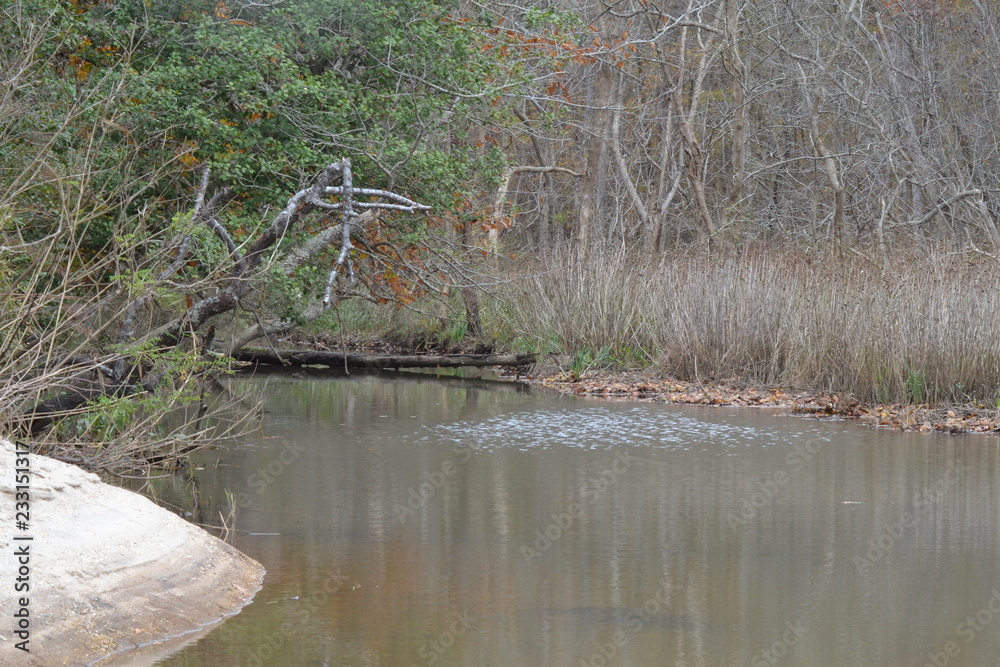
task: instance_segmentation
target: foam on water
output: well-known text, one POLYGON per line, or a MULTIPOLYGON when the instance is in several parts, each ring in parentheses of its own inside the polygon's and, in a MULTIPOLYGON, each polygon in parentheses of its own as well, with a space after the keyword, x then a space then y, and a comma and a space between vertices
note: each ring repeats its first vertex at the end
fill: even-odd
POLYGON ((610 449, 621 445, 676 450, 732 450, 750 446, 793 445, 805 436, 826 439, 818 434, 800 430, 781 432, 772 429, 765 431, 753 426, 708 420, 658 409, 654 406, 607 406, 521 411, 478 421, 462 421, 429 427, 413 436, 417 442, 444 441, 484 451, 510 447, 526 451, 568 446, 585 449, 610 449))

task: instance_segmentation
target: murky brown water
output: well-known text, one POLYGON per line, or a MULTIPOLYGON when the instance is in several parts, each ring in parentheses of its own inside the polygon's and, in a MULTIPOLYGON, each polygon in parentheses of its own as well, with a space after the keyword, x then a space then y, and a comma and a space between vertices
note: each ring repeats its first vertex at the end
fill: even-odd
POLYGON ((190 502, 197 488, 201 520, 218 524, 231 490, 239 501, 236 546, 267 566, 265 587, 245 610, 193 644, 157 664, 166 666, 341 665, 723 665, 893 666, 996 665, 1000 646, 1000 439, 983 436, 948 437, 877 432, 851 424, 815 422, 751 409, 717 409, 576 400, 480 380, 437 379, 426 375, 353 375, 349 378, 270 376, 263 433, 240 450, 219 453, 223 465, 193 472, 193 483, 178 481, 160 493, 190 502))

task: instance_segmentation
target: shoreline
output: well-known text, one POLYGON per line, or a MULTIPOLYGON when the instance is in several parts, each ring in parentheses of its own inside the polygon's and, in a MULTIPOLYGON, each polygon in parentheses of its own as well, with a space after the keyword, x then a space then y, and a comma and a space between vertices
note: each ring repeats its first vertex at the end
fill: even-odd
POLYGON ((779 386, 756 386, 734 380, 718 381, 683 381, 650 371, 625 371, 591 370, 576 378, 554 368, 541 368, 530 374, 511 374, 511 378, 535 386, 587 398, 604 399, 620 399, 703 406, 756 407, 787 410, 789 414, 806 418, 852 420, 870 427, 910 432, 933 432, 959 434, 981 434, 1000 433, 1000 409, 971 405, 964 406, 950 405, 939 406, 896 404, 884 405, 865 405, 851 397, 833 393, 811 391, 779 386))
MULTIPOLYGON (((911 404, 865 404, 849 395, 779 386, 761 386, 735 378, 724 380, 680 380, 653 370, 623 370, 591 369, 576 378, 550 364, 539 363, 526 370, 516 367, 499 367, 504 379, 523 382, 535 386, 588 398, 637 400, 692 405, 771 408, 787 410, 789 414, 806 418, 852 420, 870 427, 909 432, 932 432, 958 434, 1000 434, 1000 407, 970 404, 915 405, 911 404)), ((387 340, 354 338, 345 340, 347 353, 363 350, 427 355, 427 350, 417 350, 402 343, 387 340)), ((306 351, 317 350, 335 351, 341 349, 340 342, 327 333, 309 336, 301 335, 285 338, 284 342, 306 351)), ((495 351, 494 345, 477 345, 474 350, 453 344, 452 349, 431 348, 435 354, 495 351)))

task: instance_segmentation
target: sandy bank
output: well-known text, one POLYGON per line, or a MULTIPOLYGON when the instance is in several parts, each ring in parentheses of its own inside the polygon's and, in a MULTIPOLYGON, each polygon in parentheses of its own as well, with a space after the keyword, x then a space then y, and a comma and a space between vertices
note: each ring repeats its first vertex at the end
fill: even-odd
POLYGON ((29 455, 29 517, 26 530, 18 526, 15 507, 18 478, 14 444, 0 440, 0 584, 3 618, 0 622, 0 665, 88 665, 107 656, 196 631, 240 610, 260 588, 264 567, 233 548, 137 494, 102 483, 97 476, 60 462, 33 454, 29 455), (30 621, 29 654, 15 648, 22 639, 13 635, 25 600, 30 621), (27 580, 18 581, 25 560, 28 568, 27 580))

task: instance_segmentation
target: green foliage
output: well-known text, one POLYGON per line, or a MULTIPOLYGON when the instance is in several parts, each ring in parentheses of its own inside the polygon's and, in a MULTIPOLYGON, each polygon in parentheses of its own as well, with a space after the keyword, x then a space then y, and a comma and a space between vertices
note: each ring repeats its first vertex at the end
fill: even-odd
POLYGON ((543 8, 535 7, 529 7, 525 13, 524 21, 527 28, 535 30, 556 29, 566 31, 584 26, 583 20, 577 13, 563 10, 553 6, 543 8))
MULTIPOLYGON (((15 72, 23 61, 16 108, 0 108, 0 180, 17 201, 0 200, 0 219, 5 228, 15 227, 24 241, 36 241, 59 227, 57 211, 74 210, 90 218, 74 232, 87 251, 96 254, 111 245, 123 222, 147 219, 152 233, 162 232, 171 216, 188 208, 201 165, 213 168, 213 186, 228 184, 241 196, 228 204, 227 216, 258 220, 261 207, 279 205, 320 167, 343 155, 351 158, 364 186, 397 190, 433 206, 437 213, 465 207, 488 187, 504 164, 499 148, 474 146, 468 135, 469 119, 495 113, 482 94, 488 82, 495 86, 503 73, 481 47, 481 35, 469 22, 451 17, 455 4, 447 0, 302 0, 274 3, 204 0, 152 4, 144 1, 20 0, 0 10, 7 26, 0 38, 0 56, 15 72), (43 173, 33 179, 35 160, 44 161, 43 173)), ((399 217, 418 229, 423 216, 399 217)))
POLYGON ((60 425, 64 433, 72 429, 74 439, 100 443, 110 442, 131 428, 140 409, 140 403, 131 396, 122 397, 102 396, 95 401, 91 409, 78 417, 72 422, 64 422, 60 425))
POLYGON ((448 344, 459 343, 464 340, 468 333, 468 324, 466 320, 462 319, 449 320, 439 336, 441 343, 448 344))
POLYGON ((572 354, 568 366, 568 371, 572 377, 579 378, 592 369, 603 367, 609 364, 612 358, 610 346, 605 346, 599 349, 585 348, 577 350, 572 354))
POLYGON ((554 354, 558 349, 558 345, 554 337, 544 338, 534 335, 518 333, 510 340, 509 345, 511 351, 515 353, 532 354, 554 354))
POLYGON ((922 369, 916 368, 911 368, 907 373, 905 385, 908 401, 915 404, 923 403, 928 399, 926 374, 922 369))
POLYGON ((612 356, 612 360, 616 365, 624 367, 633 368, 648 366, 652 361, 648 353, 639 347, 624 345, 613 348, 612 356))
POLYGON ((875 377, 874 390, 876 401, 881 404, 888 404, 892 403, 894 389, 890 374, 886 371, 882 371, 877 373, 875 377))
POLYGON ((304 323, 301 305, 304 301, 303 284, 301 280, 295 277, 285 275, 278 265, 270 269, 268 276, 269 312, 280 319, 292 322, 298 325, 304 323))
POLYGON ((465 171, 471 154, 465 151, 443 152, 428 140, 427 127, 441 124, 446 116, 462 118, 465 107, 478 102, 457 100, 448 90, 474 92, 482 87, 488 61, 480 56, 473 32, 449 17, 450 3, 427 0, 383 3, 372 0, 307 0, 272 4, 233 2, 228 5, 209 0, 149 4, 139 0, 124 0, 111 4, 95 4, 76 18, 76 31, 87 34, 87 49, 78 48, 72 57, 88 61, 87 77, 94 77, 101 68, 121 68, 128 80, 128 100, 116 121, 133 137, 151 137, 165 130, 167 140, 147 148, 151 158, 189 169, 201 164, 212 167, 215 178, 238 185, 241 192, 253 192, 253 202, 277 201, 300 182, 302 176, 342 154, 353 157, 356 171, 384 179, 369 186, 401 185, 426 200, 419 183, 431 183, 449 193, 465 171), (126 63, 91 58, 90 50, 119 46, 111 28, 142 31, 142 38, 126 63))
POLYGON ((123 441, 142 440, 146 434, 161 433, 167 430, 163 425, 172 413, 199 402, 203 394, 202 377, 230 374, 226 361, 201 356, 188 350, 176 349, 166 352, 155 349, 151 343, 142 348, 130 347, 121 350, 131 353, 136 361, 154 367, 168 380, 155 391, 122 395, 108 395, 97 398, 76 418, 59 422, 55 433, 59 439, 94 443, 102 447, 110 447, 123 441))

